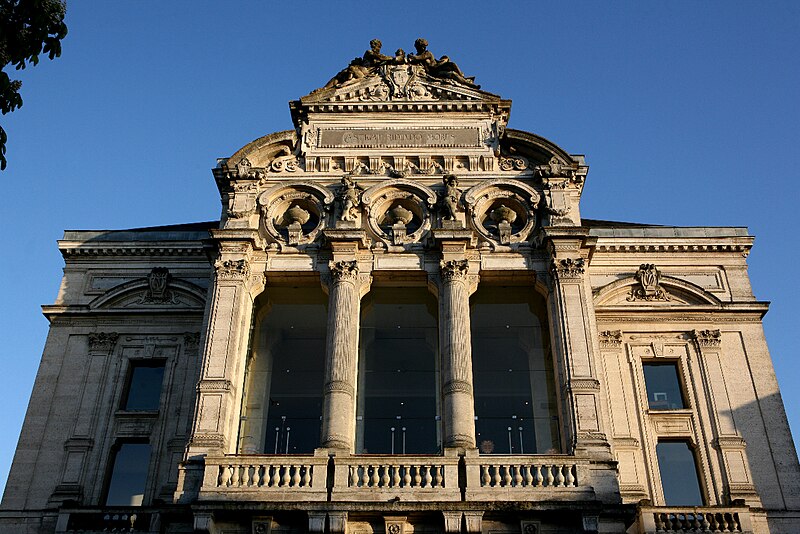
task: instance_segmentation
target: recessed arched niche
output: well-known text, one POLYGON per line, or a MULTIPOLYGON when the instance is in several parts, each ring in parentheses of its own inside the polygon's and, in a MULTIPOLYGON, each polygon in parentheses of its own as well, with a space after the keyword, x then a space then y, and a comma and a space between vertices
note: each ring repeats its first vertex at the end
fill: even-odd
POLYGON ((289 182, 265 191, 257 198, 261 214, 261 228, 274 240, 286 245, 295 246, 307 244, 314 242, 322 229, 329 225, 330 209, 334 200, 333 193, 328 189, 309 182, 289 182))
POLYGON ((432 210, 436 203, 436 193, 427 186, 405 179, 396 179, 380 183, 366 190, 362 197, 362 202, 366 208, 367 218, 370 230, 381 240, 390 245, 403 245, 420 242, 425 235, 431 228, 432 210))
POLYGON ((469 189, 465 195, 465 201, 473 228, 486 239, 497 244, 508 245, 527 241, 536 224, 536 212, 541 196, 537 191, 527 184, 515 180, 497 179, 483 182, 469 189))

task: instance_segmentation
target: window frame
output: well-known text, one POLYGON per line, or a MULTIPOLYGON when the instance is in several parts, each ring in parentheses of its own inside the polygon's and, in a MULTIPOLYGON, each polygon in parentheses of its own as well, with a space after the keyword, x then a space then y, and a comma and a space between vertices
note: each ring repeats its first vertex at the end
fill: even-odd
POLYGON ((151 439, 143 437, 127 437, 123 438, 117 438, 112 445, 106 458, 106 464, 103 488, 100 501, 104 507, 135 508, 139 508, 149 506, 151 497, 152 470, 152 466, 154 459, 154 447, 151 439), (142 502, 138 505, 122 505, 118 504, 112 505, 107 504, 114 476, 115 467, 119 453, 125 445, 147 445, 149 448, 149 455, 145 473, 144 483, 142 489, 142 502))
POLYGON ((119 411, 127 413, 150 414, 160 413, 165 391, 164 383, 167 373, 167 358, 129 358, 126 371, 125 386, 123 389, 119 404, 119 411), (128 403, 136 369, 141 368, 160 368, 162 369, 161 382, 159 390, 157 405, 155 409, 134 409, 128 408, 128 403))
POLYGON ((658 414, 659 413, 678 413, 692 410, 691 397, 687 385, 684 372, 684 363, 681 358, 670 358, 659 357, 655 358, 644 359, 640 361, 645 397, 645 407, 648 413, 658 414), (645 369, 648 366, 658 366, 662 367, 671 366, 675 369, 677 384, 683 406, 680 408, 671 408, 661 409, 651 407, 650 392, 648 388, 647 377, 645 369))

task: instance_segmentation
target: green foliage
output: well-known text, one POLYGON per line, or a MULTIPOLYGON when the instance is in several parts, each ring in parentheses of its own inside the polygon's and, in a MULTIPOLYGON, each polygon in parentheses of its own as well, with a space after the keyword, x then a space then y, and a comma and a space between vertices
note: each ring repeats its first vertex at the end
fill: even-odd
MULTIPOLYGON (((51 60, 61 55, 61 40, 67 35, 67 28, 64 22, 66 7, 63 0, 0 0, 0 111, 4 115, 22 106, 22 99, 19 91, 22 84, 19 80, 12 80, 5 71, 8 66, 13 65, 16 70, 24 69, 28 64, 37 65, 41 54, 46 54, 51 60)), ((7 166, 6 154, 7 133, 0 127, 0 170, 4 170, 7 166)))

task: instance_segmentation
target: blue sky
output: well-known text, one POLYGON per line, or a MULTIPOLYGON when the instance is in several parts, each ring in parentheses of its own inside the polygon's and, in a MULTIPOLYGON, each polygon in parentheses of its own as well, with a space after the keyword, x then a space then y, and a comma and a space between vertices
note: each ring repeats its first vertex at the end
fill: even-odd
POLYGON ((773 302, 763 323, 795 437, 800 433, 800 365, 797 358, 800 336, 794 322, 800 294, 794 271, 800 259, 795 227, 800 175, 797 161, 800 115, 800 2, 415 2, 234 2, 184 1, 90 2, 71 0, 62 57, 22 72, 24 108, 0 119, 8 134, 8 169, 0 175, 6 194, 0 284, 3 342, 0 351, 5 401, 0 417, 0 482, 7 475, 48 328, 38 306, 55 301, 63 264, 55 243, 65 229, 125 228, 218 219, 221 207, 210 169, 223 157, 263 134, 292 128, 287 103, 322 85, 378 36, 387 51, 412 50, 415 37, 426 36, 435 55, 448 54, 485 89, 513 100, 510 127, 539 133, 573 153, 585 153, 590 170, 582 205, 583 217, 686 226, 747 226, 757 239, 748 261, 756 298, 773 302))

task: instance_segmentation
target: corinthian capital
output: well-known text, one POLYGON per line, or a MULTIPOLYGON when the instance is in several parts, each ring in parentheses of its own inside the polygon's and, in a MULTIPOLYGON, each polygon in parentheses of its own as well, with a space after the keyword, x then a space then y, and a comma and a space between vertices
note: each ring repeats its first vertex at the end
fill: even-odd
POLYGON ((567 279, 572 278, 581 278, 585 271, 585 261, 581 258, 574 259, 570 258, 558 260, 554 259, 551 265, 551 272, 559 278, 567 279))
POLYGON ((240 259, 238 260, 219 260, 215 263, 216 275, 218 279, 243 279, 247 277, 249 273, 249 267, 248 262, 244 259, 240 259))
POLYGON ((331 275, 334 281, 342 281, 346 280, 355 282, 358 278, 359 270, 358 264, 356 260, 342 260, 340 261, 333 261, 329 262, 329 267, 331 275))
POLYGON ((101 332, 99 333, 90 333, 88 336, 90 350, 95 351, 101 351, 108 352, 112 350, 120 334, 114 332, 106 333, 101 332))
POLYGON ((721 345, 721 331, 718 329, 709 329, 705 330, 693 330, 693 336, 698 345, 702 348, 719 348, 721 345))
POLYGON ((440 263, 441 276, 444 281, 452 281, 457 280, 461 281, 465 280, 468 274, 469 268, 468 260, 464 259, 465 260, 442 260, 440 263))

